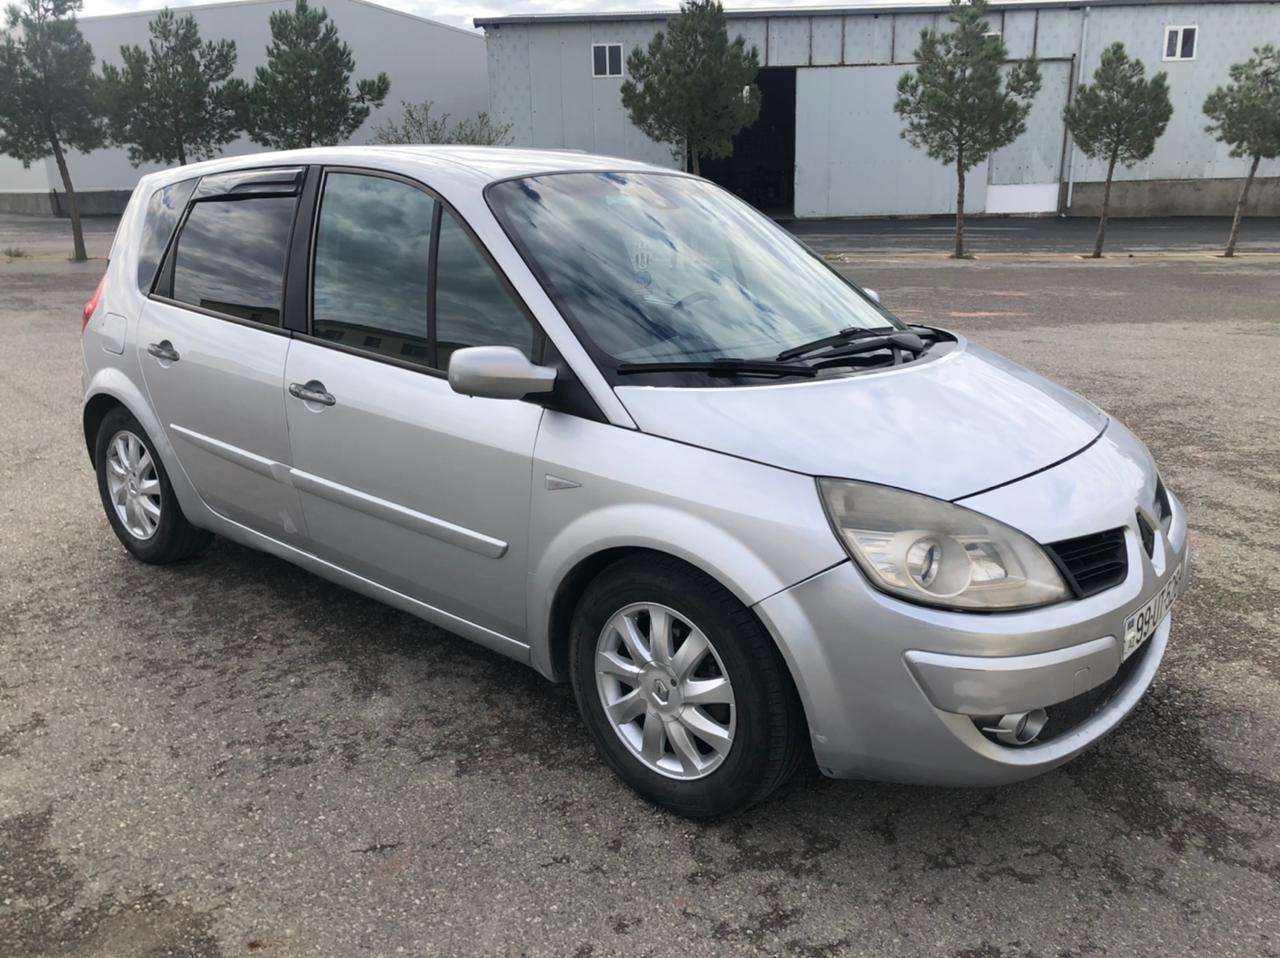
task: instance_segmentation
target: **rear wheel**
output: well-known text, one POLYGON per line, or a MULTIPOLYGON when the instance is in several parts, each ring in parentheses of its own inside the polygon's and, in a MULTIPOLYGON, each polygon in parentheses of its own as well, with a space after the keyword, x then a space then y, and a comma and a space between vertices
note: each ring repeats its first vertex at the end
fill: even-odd
POLYGON ((754 614, 715 581, 673 558, 647 554, 625 559, 605 570, 589 587, 576 610, 571 634, 572 678, 577 703, 601 753, 618 775, 645 798, 678 814, 701 819, 727 814, 766 798, 794 772, 806 750, 805 725, 798 699, 780 655, 754 614))
POLYGON ((104 415, 96 438, 94 459, 102 504, 113 530, 127 550, 144 562, 162 564, 188 558, 203 549, 211 539, 211 534, 190 524, 182 512, 167 475, 149 437, 134 417, 124 407, 117 407, 104 415))

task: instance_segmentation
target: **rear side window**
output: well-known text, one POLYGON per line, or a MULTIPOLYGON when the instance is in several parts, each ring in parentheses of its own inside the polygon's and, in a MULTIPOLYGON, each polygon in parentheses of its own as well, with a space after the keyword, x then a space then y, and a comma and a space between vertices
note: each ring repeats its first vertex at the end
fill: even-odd
POLYGON ((533 354, 533 327, 500 280, 496 272, 467 233, 452 215, 443 213, 438 243, 436 318, 439 368, 446 369, 453 351, 464 347, 498 345, 515 346, 531 359, 533 354))
POLYGON ((168 186, 154 192, 149 200, 142 227, 142 236, 139 253, 137 278, 138 286, 143 293, 149 293, 162 257, 180 217, 199 179, 191 178, 168 186))
POLYGON ((283 300, 283 278, 296 200, 292 195, 234 199, 200 200, 193 206, 179 234, 172 259, 172 284, 167 293, 173 300, 228 316, 271 326, 280 326, 283 300))
POLYGON ((314 261, 313 305, 313 332, 317 337, 424 365, 431 363, 428 321, 430 241, 436 200, 409 184, 388 178, 350 173, 330 173, 326 178, 320 210, 314 261))

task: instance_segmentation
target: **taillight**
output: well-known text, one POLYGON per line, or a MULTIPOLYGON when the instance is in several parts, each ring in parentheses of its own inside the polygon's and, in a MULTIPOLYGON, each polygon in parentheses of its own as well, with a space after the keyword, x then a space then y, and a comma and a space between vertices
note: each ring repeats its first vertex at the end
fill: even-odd
POLYGON ((94 293, 84 307, 82 319, 82 335, 93 314, 97 308, 103 294, 106 280, 105 272, 94 293))

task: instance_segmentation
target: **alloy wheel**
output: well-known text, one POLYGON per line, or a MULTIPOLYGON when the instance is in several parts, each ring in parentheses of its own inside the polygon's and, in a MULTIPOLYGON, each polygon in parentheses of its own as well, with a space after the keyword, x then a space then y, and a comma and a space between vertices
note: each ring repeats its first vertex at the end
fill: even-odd
POLYGON ((148 449, 138 436, 127 430, 121 430, 113 435, 108 445, 106 464, 106 476, 110 500, 118 518, 127 531, 138 540, 149 540, 157 530, 161 515, 161 486, 155 463, 148 449))
POLYGON ((737 718, 732 683, 713 644, 701 630, 685 616, 662 604, 633 603, 617 611, 607 622, 597 640, 595 664, 597 690, 608 722, 633 755, 649 769, 673 779, 688 780, 705 777, 721 765, 732 747, 737 718))

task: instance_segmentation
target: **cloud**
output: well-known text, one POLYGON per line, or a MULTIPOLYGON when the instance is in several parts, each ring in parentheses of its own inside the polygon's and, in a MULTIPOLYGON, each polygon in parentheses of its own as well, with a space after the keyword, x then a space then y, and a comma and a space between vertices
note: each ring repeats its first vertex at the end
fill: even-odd
MULTIPOLYGON (((640 3, 635 0, 375 0, 381 5, 469 29, 475 17, 511 15, 623 11, 641 8, 645 10, 677 9, 678 0, 656 0, 640 3)), ((81 16, 88 16, 158 9, 165 3, 148 0, 85 0, 81 16)), ((841 6, 848 4, 825 3, 820 0, 764 0, 764 2, 728 2, 728 9, 745 10, 761 8, 841 6)), ((937 3, 937 0, 869 0, 869 5, 937 3)), ((201 0, 168 0, 168 5, 175 8, 200 5, 201 0)), ((324 6, 324 0, 310 0, 315 6, 324 6)))

